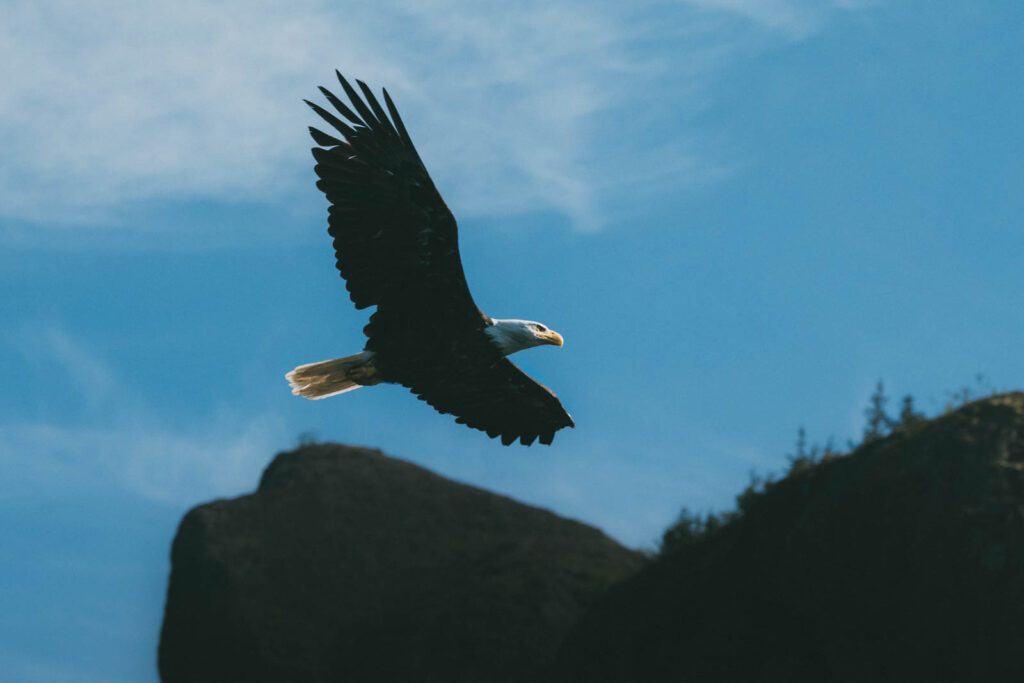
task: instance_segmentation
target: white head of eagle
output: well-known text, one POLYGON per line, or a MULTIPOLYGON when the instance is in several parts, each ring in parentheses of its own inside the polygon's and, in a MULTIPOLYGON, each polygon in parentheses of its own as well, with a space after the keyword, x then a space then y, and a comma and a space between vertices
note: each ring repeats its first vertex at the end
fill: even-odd
POLYGON ((525 349, 547 344, 563 347, 564 339, 560 334, 535 321, 514 319, 493 319, 493 324, 485 329, 486 332, 506 356, 525 349))

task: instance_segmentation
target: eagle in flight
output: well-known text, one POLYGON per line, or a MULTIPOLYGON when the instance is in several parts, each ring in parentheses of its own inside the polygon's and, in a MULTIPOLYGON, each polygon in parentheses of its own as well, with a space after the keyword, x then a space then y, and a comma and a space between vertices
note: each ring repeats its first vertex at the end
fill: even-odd
POLYGON ((540 323, 527 320, 491 318, 477 308, 466 281, 459 254, 457 224, 430 177, 389 94, 382 91, 387 113, 367 85, 356 80, 363 97, 336 71, 350 106, 321 86, 323 96, 345 120, 313 102, 305 102, 337 132, 338 138, 311 127, 317 186, 329 201, 328 222, 339 270, 356 309, 376 308, 364 330, 367 340, 364 350, 356 355, 303 365, 286 374, 294 394, 315 400, 380 383, 400 383, 440 412, 454 415, 457 422, 482 431, 508 445, 514 442, 551 444, 556 431, 575 424, 554 393, 525 374, 506 357, 523 349, 546 344, 563 346, 562 336, 540 323))

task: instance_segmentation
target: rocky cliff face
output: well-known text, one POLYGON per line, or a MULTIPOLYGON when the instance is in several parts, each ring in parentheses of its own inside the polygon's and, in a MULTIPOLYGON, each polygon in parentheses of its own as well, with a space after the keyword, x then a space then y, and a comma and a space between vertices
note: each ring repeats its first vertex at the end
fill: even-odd
POLYGON ((196 507, 183 519, 173 545, 171 576, 159 651, 160 674, 164 683, 324 681, 524 681, 534 679, 583 610, 610 584, 635 572, 643 558, 590 527, 442 477, 376 451, 335 445, 315 445, 279 455, 267 469, 255 494, 196 507))
POLYGON ((793 474, 745 501, 743 513, 725 525, 669 552, 614 589, 589 612, 568 638, 550 678, 559 682, 694 681, 1024 681, 1024 394, 1011 394, 979 402, 793 474))

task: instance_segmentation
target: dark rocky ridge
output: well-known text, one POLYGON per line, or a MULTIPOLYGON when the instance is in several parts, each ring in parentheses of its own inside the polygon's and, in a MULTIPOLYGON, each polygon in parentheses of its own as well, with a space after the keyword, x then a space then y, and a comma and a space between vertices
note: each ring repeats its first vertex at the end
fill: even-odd
POLYGON ((561 683, 692 681, 1024 681, 1024 393, 977 401, 941 418, 904 428, 847 455, 799 469, 759 494, 743 496, 740 514, 719 528, 688 539, 649 563, 591 528, 443 478, 370 450, 317 446, 277 456, 255 495, 198 507, 186 516, 174 544, 172 576, 160 653, 161 673, 166 683, 218 681, 549 681, 561 683))
POLYGON ((164 683, 324 681, 533 681, 587 605, 610 584, 634 572, 642 563, 641 555, 620 546, 596 529, 479 489, 452 482, 416 466, 371 450, 318 444, 279 455, 267 469, 255 494, 193 508, 183 520, 173 545, 171 576, 159 652, 160 675, 164 683))
POLYGON ((745 501, 741 516, 665 554, 600 599, 569 636, 549 677, 558 682, 697 681, 1024 681, 1024 394, 1010 394, 972 403, 955 412, 864 446, 848 456, 838 457, 794 473, 745 501))

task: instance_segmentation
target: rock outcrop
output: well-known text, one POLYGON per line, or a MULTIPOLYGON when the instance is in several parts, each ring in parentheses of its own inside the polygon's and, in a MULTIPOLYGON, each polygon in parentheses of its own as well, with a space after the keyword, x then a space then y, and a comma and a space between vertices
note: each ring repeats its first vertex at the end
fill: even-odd
POLYGON ((376 451, 335 445, 315 445, 279 455, 266 470, 255 494, 198 506, 184 517, 173 545, 171 575, 159 652, 159 670, 164 683, 403 681, 533 681, 582 612, 610 584, 634 573, 644 561, 639 554, 620 546, 596 529, 476 488, 456 483, 376 451))
POLYGON ((706 531, 662 556, 600 599, 569 636, 549 677, 558 682, 761 681, 1024 681, 1024 394, 1010 394, 972 403, 946 416, 896 431, 853 452, 796 471, 757 494, 744 496, 742 512, 720 527, 706 531))

